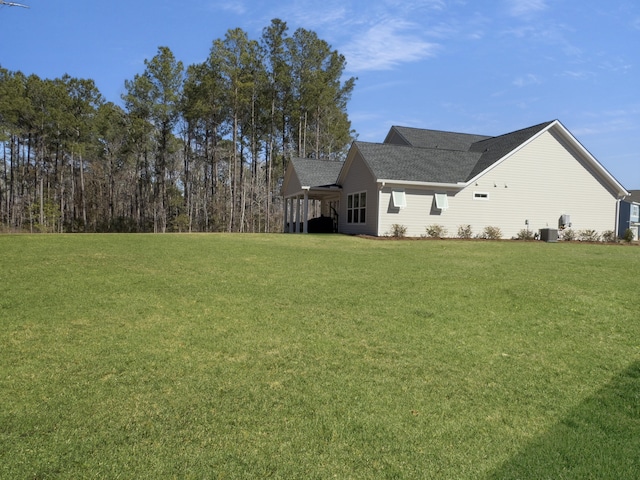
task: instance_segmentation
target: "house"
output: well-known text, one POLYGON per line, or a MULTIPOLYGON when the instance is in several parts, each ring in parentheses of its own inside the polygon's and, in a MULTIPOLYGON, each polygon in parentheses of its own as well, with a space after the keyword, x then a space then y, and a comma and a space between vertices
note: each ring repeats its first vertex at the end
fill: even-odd
POLYGON ((631 229, 635 240, 640 239, 640 190, 629 190, 630 195, 622 200, 620 204, 620 209, 618 235, 621 239, 624 235, 627 229, 631 229))
POLYGON ((388 236, 396 224, 405 227, 407 236, 424 236, 429 225, 438 225, 446 229, 449 236, 456 237, 459 227, 469 225, 474 235, 489 227, 499 227, 504 238, 513 238, 525 229, 533 231, 571 227, 577 230, 616 231, 621 200, 630 194, 578 141, 557 119, 496 137, 393 126, 382 143, 353 142, 344 163, 307 159, 292 159, 286 171, 282 191, 285 202, 285 232, 308 232, 310 204, 321 217, 332 217, 337 233, 388 236))

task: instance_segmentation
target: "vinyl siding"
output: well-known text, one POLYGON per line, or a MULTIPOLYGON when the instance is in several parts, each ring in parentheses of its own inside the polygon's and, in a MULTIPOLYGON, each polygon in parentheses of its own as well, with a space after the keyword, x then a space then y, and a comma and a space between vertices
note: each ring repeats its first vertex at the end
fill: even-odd
POLYGON ((377 196, 377 185, 370 171, 365 164, 358 152, 354 157, 349 169, 348 174, 343 182, 340 202, 339 229, 340 233, 352 234, 377 235, 377 226, 378 222, 377 213, 378 200, 377 196), (365 224, 351 224, 347 223, 347 199, 348 195, 364 191, 367 193, 366 220, 365 224))
POLYGON ((573 231, 592 229, 600 233, 615 229, 616 196, 600 182, 580 156, 551 131, 547 131, 459 192, 449 192, 449 209, 442 212, 433 208, 433 197, 435 190, 405 188, 408 206, 400 211, 389 209, 392 186, 386 186, 381 192, 381 219, 379 231, 382 236, 395 223, 405 225, 409 236, 424 236, 427 225, 438 224, 446 228, 450 237, 456 237, 459 225, 471 225, 474 235, 480 233, 488 226, 500 227, 504 238, 514 237, 522 230, 527 228, 524 221, 529 220, 529 229, 535 232, 543 228, 557 228, 560 215, 570 214, 573 231), (474 199, 474 192, 488 193, 489 199, 474 199))
MULTIPOLYGON (((379 235, 384 236, 389 235, 393 230, 393 225, 398 224, 407 228, 406 236, 415 237, 419 237, 425 235, 427 226, 435 223, 442 224, 441 217, 446 214, 449 210, 442 212, 439 210, 435 209, 434 193, 444 193, 443 189, 438 191, 413 188, 397 185, 386 185, 380 192, 380 201, 381 211, 380 218, 379 235), (404 190, 405 192, 407 206, 401 209, 394 208, 391 197, 394 190, 404 190)), ((449 199, 451 209, 451 195, 449 199)))
POLYGON ((298 194, 301 190, 302 187, 299 179, 291 165, 289 164, 287 174, 288 178, 285 178, 285 182, 286 187, 282 193, 285 198, 291 195, 298 194))

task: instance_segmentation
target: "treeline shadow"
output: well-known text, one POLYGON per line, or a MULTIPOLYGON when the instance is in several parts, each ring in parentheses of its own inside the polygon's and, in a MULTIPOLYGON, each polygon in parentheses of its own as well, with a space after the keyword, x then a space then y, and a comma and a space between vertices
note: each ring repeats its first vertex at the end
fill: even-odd
POLYGON ((640 479, 640 361, 636 361, 613 378, 606 386, 580 404, 556 425, 543 435, 537 438, 486 478, 491 479, 618 479, 640 479))

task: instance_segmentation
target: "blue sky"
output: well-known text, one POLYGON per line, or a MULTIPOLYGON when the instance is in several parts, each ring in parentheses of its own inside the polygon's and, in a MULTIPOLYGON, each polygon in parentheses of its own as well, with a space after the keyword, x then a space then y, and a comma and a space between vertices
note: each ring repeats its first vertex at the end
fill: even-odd
POLYGON ((314 31, 348 59, 348 76, 359 77, 347 111, 360 140, 382 142, 391 124, 490 135, 497 135, 558 118, 577 138, 627 189, 640 189, 640 3, 635 0, 461 0, 284 0, 259 2, 247 0, 114 0, 101 2, 93 0, 17 0, 31 8, 0 7, 0 66, 51 79, 66 74, 81 78, 92 78, 106 99, 119 104, 125 81, 144 70, 144 60, 154 57, 159 46, 168 46, 185 65, 204 61, 213 40, 223 37, 228 29, 240 27, 256 40, 274 17, 287 21, 291 34, 299 26, 314 31))

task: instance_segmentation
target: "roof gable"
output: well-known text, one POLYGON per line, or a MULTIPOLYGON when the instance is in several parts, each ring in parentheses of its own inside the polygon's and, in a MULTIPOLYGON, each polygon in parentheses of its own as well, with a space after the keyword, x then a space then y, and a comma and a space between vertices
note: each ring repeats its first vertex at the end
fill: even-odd
POLYGON ((335 184, 343 164, 342 162, 303 158, 292 158, 291 163, 302 187, 314 187, 334 185, 335 184))
POLYGON ((515 150, 520 147, 554 123, 556 121, 551 121, 495 137, 489 137, 483 140, 476 142, 470 147, 470 151, 481 153, 481 157, 465 181, 469 181, 488 169, 494 164, 515 150))

